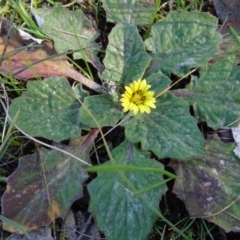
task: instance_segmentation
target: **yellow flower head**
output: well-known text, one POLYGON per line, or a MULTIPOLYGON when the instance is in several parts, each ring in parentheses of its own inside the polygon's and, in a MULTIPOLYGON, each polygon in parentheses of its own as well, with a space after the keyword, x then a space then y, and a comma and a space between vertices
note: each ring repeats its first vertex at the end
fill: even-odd
POLYGON ((128 111, 132 111, 135 116, 139 111, 142 113, 147 112, 145 113, 150 113, 150 107, 152 108, 156 108, 155 104, 156 100, 153 95, 154 95, 154 92, 149 90, 151 86, 152 85, 147 85, 147 83, 145 79, 143 80, 139 79, 130 84, 130 86, 125 86, 125 93, 121 95, 121 99, 120 100, 122 105, 124 109, 123 110, 124 112, 128 111))

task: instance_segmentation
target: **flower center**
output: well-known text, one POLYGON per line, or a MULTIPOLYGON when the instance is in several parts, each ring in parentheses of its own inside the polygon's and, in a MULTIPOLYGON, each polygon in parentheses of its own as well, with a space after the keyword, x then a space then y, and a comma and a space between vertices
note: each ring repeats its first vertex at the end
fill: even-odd
POLYGON ((144 95, 143 97, 141 91, 138 91, 134 93, 132 97, 131 102, 132 102, 137 105, 138 105, 142 104, 145 98, 144 99, 144 95))

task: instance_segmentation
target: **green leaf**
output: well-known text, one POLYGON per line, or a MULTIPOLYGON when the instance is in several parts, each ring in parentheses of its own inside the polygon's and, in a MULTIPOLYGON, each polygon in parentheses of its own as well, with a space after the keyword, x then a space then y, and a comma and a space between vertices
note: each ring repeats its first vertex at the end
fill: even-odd
POLYGON ((200 71, 200 78, 194 77, 193 79, 186 89, 176 91, 177 94, 179 94, 193 106, 195 114, 199 121, 207 121, 208 126, 214 129, 217 129, 230 124, 236 121, 240 116, 240 81, 239 77, 240 75, 240 71, 239 67, 227 62, 217 62, 216 64, 208 66, 207 68, 200 71))
POLYGON ((217 19, 209 14, 196 12, 183 12, 179 13, 175 12, 170 12, 166 18, 156 23, 152 27, 152 37, 146 40, 145 43, 148 50, 152 52, 153 60, 151 67, 152 72, 159 68, 165 74, 169 76, 172 73, 180 76, 185 74, 192 68, 205 66, 213 55, 219 51, 219 45, 221 41, 221 35, 216 31, 217 25, 217 19))
POLYGON ((103 8, 104 8, 107 14, 107 21, 117 23, 121 22, 135 25, 142 26, 149 23, 155 10, 156 6, 154 0, 139 0, 135 1, 129 0, 124 1, 120 0, 102 0, 103 4, 103 8))
POLYGON ((81 98, 73 90, 65 77, 51 77, 41 81, 28 82, 27 87, 27 91, 23 93, 20 97, 14 99, 10 107, 9 112, 10 116, 13 118, 20 109, 20 113, 15 124, 24 131, 32 136, 40 136, 51 140, 58 141, 79 136, 81 132, 81 126, 78 118, 79 114, 80 104, 77 98, 81 98))
POLYGON ((123 117, 123 113, 119 109, 119 101, 115 100, 113 95, 109 94, 102 94, 104 95, 91 96, 84 98, 84 102, 83 103, 85 107, 80 108, 80 121, 85 124, 91 127, 98 127, 98 126, 88 111, 93 115, 95 119, 98 123, 100 127, 109 126, 113 126, 123 117))
POLYGON ((150 61, 151 57, 146 53, 143 42, 140 36, 136 27, 128 24, 124 24, 120 23, 115 26, 109 36, 109 42, 104 60, 105 69, 102 75, 102 80, 103 78, 105 82, 111 80, 116 82, 120 82, 125 85, 127 85, 135 80, 141 79, 150 61))
POLYGON ((81 10, 79 9, 75 11, 70 11, 66 8, 62 7, 54 7, 50 9, 43 8, 39 9, 33 9, 33 12, 39 16, 43 19, 43 23, 41 27, 43 29, 44 33, 51 37, 54 41, 54 46, 57 52, 62 53, 66 52, 70 50, 80 50, 73 54, 74 59, 85 59, 93 64, 99 71, 103 71, 103 67, 98 58, 97 55, 100 49, 100 47, 95 41, 99 34, 98 34, 93 26, 91 21, 86 18, 81 10))
MULTIPOLYGON (((159 200, 166 191, 166 186, 162 185, 155 188, 147 189, 155 184, 160 182, 162 178, 162 174, 152 172, 127 171, 121 170, 123 171, 101 172, 98 173, 98 177, 87 186, 91 197, 91 207, 96 217, 99 228, 105 235, 108 240, 124 240, 128 239, 135 240, 145 239, 147 235, 151 230, 154 223, 157 217, 146 204, 146 200, 153 208, 158 209, 159 200), (142 191, 140 190, 146 189, 146 191, 142 191)), ((113 150, 113 156, 115 159, 117 164, 128 165, 132 165, 140 167, 163 168, 161 164, 153 160, 149 159, 150 154, 140 150, 130 143, 126 141, 113 150)), ((109 162, 103 164, 103 166, 113 165, 109 162)))
MULTIPOLYGON (((17 169, 8 179, 7 191, 2 195, 2 214, 6 217, 19 224, 29 231, 36 229, 41 226, 47 226, 58 217, 65 217, 72 203, 83 195, 82 192, 82 183, 89 177, 82 168, 82 163, 58 151, 41 148, 38 154, 27 155, 19 159, 19 165, 17 169)), ((87 162, 90 162, 88 155, 93 145, 94 140, 98 134, 98 130, 95 129, 89 134, 74 141, 70 142, 70 146, 59 145, 59 148, 63 149, 83 159, 87 162)), ((4 223, 4 229, 11 232, 19 232, 13 226, 4 223)))
POLYGON ((2 181, 7 182, 7 178, 2 176, 0 176, 0 181, 2 181))
POLYGON ((195 122, 194 118, 190 116, 187 102, 180 99, 176 98, 170 93, 166 93, 157 99, 156 108, 152 110, 150 114, 139 114, 124 122, 126 138, 134 143, 141 142, 142 148, 144 150, 152 150, 159 158, 170 157, 185 160, 190 157, 197 156, 201 156, 204 146, 205 141, 195 122))
POLYGON ((191 159, 185 162, 172 161, 170 165, 174 170, 178 177, 176 178, 173 190, 181 200, 183 200, 191 217, 204 218, 216 224, 228 232, 231 231, 240 231, 239 227, 240 223, 240 205, 239 198, 240 184, 239 186, 240 178, 240 160, 234 155, 233 150, 236 144, 223 144, 219 139, 215 139, 208 142, 205 148, 205 152, 203 158, 191 159))
POLYGON ((151 85, 151 91, 152 89, 155 93, 155 97, 156 96, 167 88, 171 84, 171 80, 165 75, 160 71, 153 72, 150 76, 146 77, 147 83, 151 85))

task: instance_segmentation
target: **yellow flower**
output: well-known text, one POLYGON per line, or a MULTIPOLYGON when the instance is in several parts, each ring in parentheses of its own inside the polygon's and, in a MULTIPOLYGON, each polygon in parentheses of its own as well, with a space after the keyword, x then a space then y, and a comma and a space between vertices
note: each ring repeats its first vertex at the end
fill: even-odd
POLYGON ((156 108, 155 104, 156 100, 153 95, 154 95, 154 92, 149 90, 151 86, 152 85, 147 85, 147 83, 145 79, 143 80, 139 79, 130 84, 130 86, 125 86, 125 93, 121 95, 121 99, 120 100, 122 105, 124 109, 123 110, 124 112, 128 111, 132 111, 135 116, 138 112, 142 113, 147 112, 145 113, 150 113, 150 107, 152 108, 156 108))

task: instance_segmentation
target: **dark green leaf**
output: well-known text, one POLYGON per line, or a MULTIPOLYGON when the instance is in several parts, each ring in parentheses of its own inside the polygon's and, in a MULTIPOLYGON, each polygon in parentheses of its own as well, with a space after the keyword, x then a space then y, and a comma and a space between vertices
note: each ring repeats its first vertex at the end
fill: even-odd
POLYGON ((165 75, 160 71, 153 72, 150 76, 146 77, 147 83, 151 85, 151 91, 152 89, 155 93, 155 97, 156 96, 163 91, 171 84, 171 80, 165 75))
MULTIPOLYGON (((145 239, 147 235, 151 230, 154 223, 157 217, 155 213, 150 209, 146 203, 146 200, 153 208, 158 209, 159 200, 166 190, 165 184, 154 188, 150 187, 162 181, 162 174, 150 172, 128 171, 121 170, 123 171, 101 172, 98 173, 98 177, 91 182, 88 187, 91 198, 91 207, 96 217, 99 228, 105 235, 108 240, 124 240, 128 239, 135 240, 145 239), (140 190, 142 193, 133 193, 140 190), (146 189, 146 191, 141 191, 141 190, 146 189)), ((113 151, 113 156, 115 159, 117 164, 132 165, 140 167, 149 167, 162 168, 161 164, 153 160, 149 159, 149 154, 138 149, 133 145, 125 141, 113 151)), ((112 164, 110 162, 102 164, 107 166, 112 164)))
POLYGON ((111 22, 117 23, 121 22, 128 23, 135 25, 139 25, 141 26, 150 23, 151 19, 156 7, 155 2, 154 0, 139 0, 135 1, 129 0, 124 1, 120 0, 102 0, 103 4, 103 6, 107 14, 107 20, 111 22))
POLYGON ((62 53, 66 52, 70 50, 80 50, 73 54, 74 59, 85 59, 93 64, 99 71, 103 71, 103 67, 98 58, 97 55, 100 49, 100 47, 95 41, 99 34, 98 34, 93 26, 91 21, 86 18, 81 10, 79 9, 75 11, 70 11, 66 8, 62 7, 54 7, 49 9, 43 8, 39 9, 35 9, 32 11, 43 19, 42 28, 45 34, 49 35, 54 41, 54 47, 58 53, 62 53))
POLYGON ((186 102, 173 96, 169 92, 157 99, 157 103, 156 104, 157 108, 152 110, 150 114, 139 114, 124 122, 126 138, 132 142, 141 142, 143 150, 152 150, 159 158, 170 157, 185 160, 190 157, 197 156, 201 156, 204 146, 205 141, 195 122, 194 118, 190 116, 188 106, 186 102))
POLYGON ((146 40, 146 48, 152 52, 153 60, 151 68, 151 71, 162 70, 163 73, 169 76, 172 73, 180 76, 187 73, 191 68, 205 66, 213 55, 219 51, 219 45, 221 41, 221 35, 216 31, 217 25, 217 19, 210 15, 205 13, 193 12, 183 12, 179 13, 175 12, 170 12, 166 18, 156 23, 152 27, 152 37, 146 40))
POLYGON ((78 116, 79 116, 80 103, 77 98, 82 98, 77 93, 79 92, 78 87, 75 93, 65 77, 51 77, 42 81, 38 81, 28 82, 27 87, 27 91, 23 93, 20 97, 14 99, 10 107, 9 112, 10 115, 13 119, 17 112, 20 111, 16 124, 24 131, 32 136, 39 136, 56 141, 60 141, 66 139, 79 136, 81 132, 81 128, 78 116))
POLYGON ((113 95, 107 94, 102 94, 104 95, 91 96, 84 98, 84 103, 83 103, 85 107, 82 107, 80 111, 80 121, 90 127, 98 127, 98 126, 95 121, 96 120, 98 123, 100 127, 109 126, 113 126, 123 117, 123 113, 119 109, 120 105, 118 101, 115 100, 113 95), (93 116, 94 117, 91 116, 88 111, 90 111, 90 112, 93 116), (95 118, 95 120, 94 121, 93 117, 95 118))
POLYGON ((231 124, 237 120, 240 116, 240 71, 239 67, 227 62, 218 62, 213 65, 201 70, 199 78, 195 77, 193 79, 187 88, 188 89, 178 90, 177 93, 179 94, 193 106, 195 114, 199 121, 207 121, 208 126, 212 127, 213 129, 217 129, 227 125, 231 124))
POLYGON ((135 80, 141 79, 150 61, 151 57, 146 53, 143 42, 140 36, 136 27, 128 24, 117 24, 113 29, 109 36, 109 42, 104 60, 105 69, 102 75, 102 79, 105 81, 111 81, 120 82, 125 85, 127 85, 135 80))

